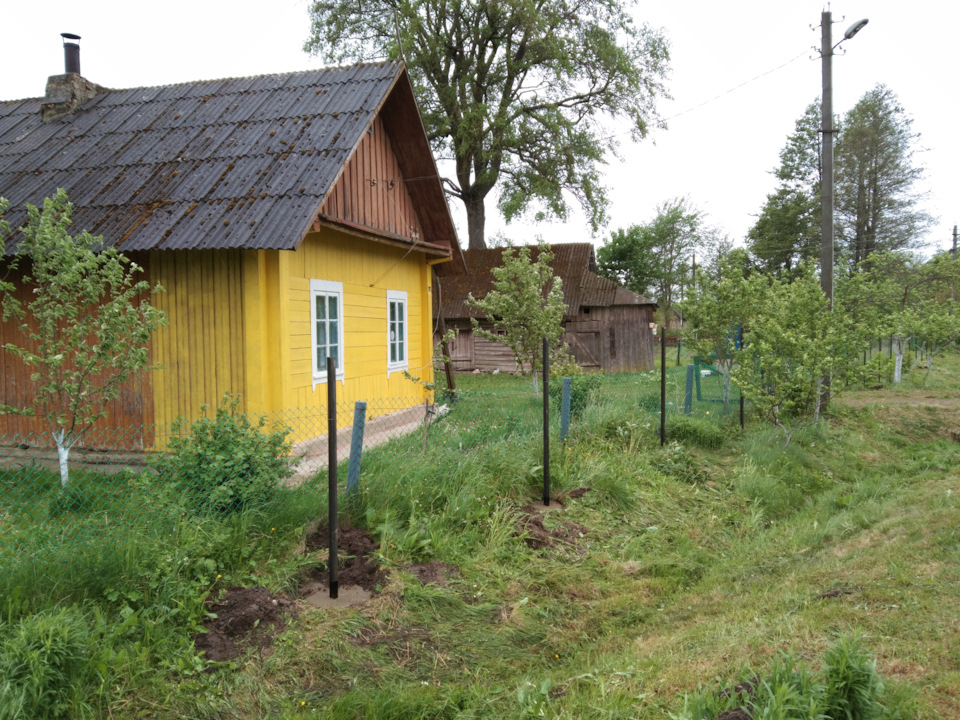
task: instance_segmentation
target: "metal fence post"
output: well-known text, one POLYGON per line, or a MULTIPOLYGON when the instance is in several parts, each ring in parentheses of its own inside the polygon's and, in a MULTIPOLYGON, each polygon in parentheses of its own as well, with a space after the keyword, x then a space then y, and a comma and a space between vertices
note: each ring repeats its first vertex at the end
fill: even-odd
POLYGON ((549 506, 550 469, 549 454, 549 346, 547 338, 543 338, 542 358, 543 366, 543 415, 543 498, 544 506, 549 506))
POLYGON ((666 332, 664 327, 660 335, 661 351, 661 401, 660 434, 660 443, 662 447, 665 443, 665 435, 666 389, 665 374, 666 352, 666 332))
POLYGON ((348 470, 347 494, 355 492, 358 487, 361 467, 366 411, 367 404, 363 401, 356 402, 351 440, 351 447, 348 470))
POLYGON ((327 361, 328 441, 328 518, 329 540, 329 597, 336 600, 338 596, 338 565, 337 542, 338 537, 337 482, 337 410, 336 387, 336 360, 328 355, 327 361))
POLYGON ((563 443, 569 430, 569 426, 571 410, 571 400, 572 378, 568 377, 563 377, 562 382, 561 422, 560 441, 563 443))
POLYGON ((686 380, 684 404, 684 413, 689 416, 692 412, 692 399, 694 379, 694 366, 689 363, 686 367, 686 380))

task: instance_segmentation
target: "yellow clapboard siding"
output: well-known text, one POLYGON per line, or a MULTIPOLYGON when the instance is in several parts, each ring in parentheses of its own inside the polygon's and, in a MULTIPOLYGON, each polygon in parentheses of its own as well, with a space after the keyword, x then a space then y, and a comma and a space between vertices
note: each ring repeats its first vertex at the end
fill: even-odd
POLYGON ((223 393, 244 393, 244 366, 242 288, 243 279, 241 254, 237 251, 166 251, 150 253, 151 272, 168 291, 157 296, 157 306, 167 314, 169 325, 158 330, 153 359, 165 367, 156 373, 154 399, 155 422, 162 428, 181 416, 189 420, 198 417, 203 404, 215 406, 223 393))
POLYGON ((424 327, 430 328, 429 318, 424 324, 424 307, 429 308, 429 298, 422 297, 427 290, 423 280, 431 274, 421 254, 362 240, 325 228, 321 232, 309 234, 297 251, 280 251, 278 280, 281 298, 278 307, 280 353, 284 359, 280 373, 283 402, 307 409, 326 407, 327 383, 313 385, 313 352, 310 322, 309 284, 311 279, 343 283, 344 366, 346 382, 337 384, 338 402, 347 406, 358 399, 374 404, 384 412, 396 404, 395 410, 423 401, 427 394, 422 385, 412 382, 396 371, 387 378, 387 290, 407 292, 409 366, 422 375, 420 367, 430 362, 423 352, 425 344, 432 346, 432 339, 422 337, 424 327))

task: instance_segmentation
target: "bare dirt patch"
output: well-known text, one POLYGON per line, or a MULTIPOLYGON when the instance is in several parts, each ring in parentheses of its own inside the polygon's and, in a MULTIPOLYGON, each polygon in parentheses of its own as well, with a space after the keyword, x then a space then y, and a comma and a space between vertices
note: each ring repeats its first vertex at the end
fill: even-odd
MULTIPOLYGON (((340 527, 337 538, 338 571, 337 580, 340 586, 356 585, 372 593, 379 592, 385 581, 386 575, 381 568, 376 553, 378 546, 371 536, 362 529, 340 527)), ((300 589, 300 596, 305 597, 327 587, 329 583, 329 573, 326 567, 312 571, 300 589)), ((317 531, 306 539, 306 551, 311 552, 329 550, 329 532, 327 526, 320 526, 317 531)))
POLYGON ((229 587, 216 596, 212 595, 205 602, 208 612, 217 615, 206 620, 205 627, 208 632, 195 635, 194 642, 197 651, 204 653, 209 660, 224 661, 236 658, 249 648, 255 648, 262 654, 272 646, 273 638, 281 632, 286 618, 295 616, 295 611, 291 602, 280 595, 274 595, 262 587, 229 587))

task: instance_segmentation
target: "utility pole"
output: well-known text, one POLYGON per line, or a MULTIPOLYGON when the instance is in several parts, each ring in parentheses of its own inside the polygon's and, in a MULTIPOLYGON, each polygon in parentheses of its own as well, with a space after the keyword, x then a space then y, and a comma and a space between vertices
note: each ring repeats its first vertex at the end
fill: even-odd
POLYGON ((832 310, 833 304, 834 238, 833 137, 833 127, 832 58, 833 54, 832 33, 832 12, 824 11, 821 15, 822 100, 821 109, 822 160, 823 178, 821 185, 821 231, 822 237, 821 260, 821 287, 832 310))
MULTIPOLYGON (((953 240, 952 255, 954 262, 956 262, 957 256, 957 247, 958 229, 957 225, 954 225, 953 232, 953 240)), ((956 301, 956 281, 954 280, 952 288, 952 300, 956 301)))

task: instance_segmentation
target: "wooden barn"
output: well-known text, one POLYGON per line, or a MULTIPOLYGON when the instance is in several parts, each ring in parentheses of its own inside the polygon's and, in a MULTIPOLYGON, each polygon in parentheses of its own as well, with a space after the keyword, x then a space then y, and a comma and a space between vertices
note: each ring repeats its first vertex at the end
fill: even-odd
MULTIPOLYGON (((589 242, 549 245, 554 255, 550 265, 562 281, 566 311, 563 320, 564 338, 577 362, 585 369, 609 373, 644 371, 654 369, 654 337, 651 328, 656 303, 598 275, 594 247, 589 242)), ((446 326, 458 333, 449 350, 455 371, 513 371, 517 369, 510 349, 505 345, 479 337, 473 332, 471 317, 480 320, 483 316, 467 304, 468 295, 481 299, 493 286, 492 268, 502 266, 502 254, 508 248, 494 248, 483 250, 465 250, 466 273, 458 263, 438 267, 437 307, 443 314, 446 326)), ((537 249, 532 247, 531 258, 537 258, 537 249)))
MULTIPOLYGON (((6 217, 13 229, 25 222, 24 203, 39 205, 61 187, 74 203, 73 228, 102 236, 144 268, 147 279, 166 288, 154 301, 170 320, 152 339, 150 354, 164 368, 130 381, 102 426, 144 429, 132 445, 152 446, 152 427, 163 428, 178 417, 196 418, 203 404, 215 406, 225 392, 240 394, 245 412, 266 413, 292 426, 294 441, 318 435, 325 428, 326 383, 335 379, 342 402, 369 401, 368 417, 422 404, 431 397, 425 385, 432 377, 432 266, 455 259, 462 266, 459 244, 406 70, 401 64, 383 63, 314 71, 119 90, 105 90, 72 71, 49 79, 44 98, 0 102, 0 194, 12 203, 6 217), (326 377, 326 357, 337 359, 336 379, 326 377)), ((34 392, 29 375, 14 357, 0 351, 0 392, 11 405, 34 392)), ((34 419, 0 415, 0 436, 43 432, 46 426, 34 419)), ((0 324, 0 345, 12 338, 13 326, 0 324)), ((17 232, 6 238, 6 255, 16 248, 17 232)))

